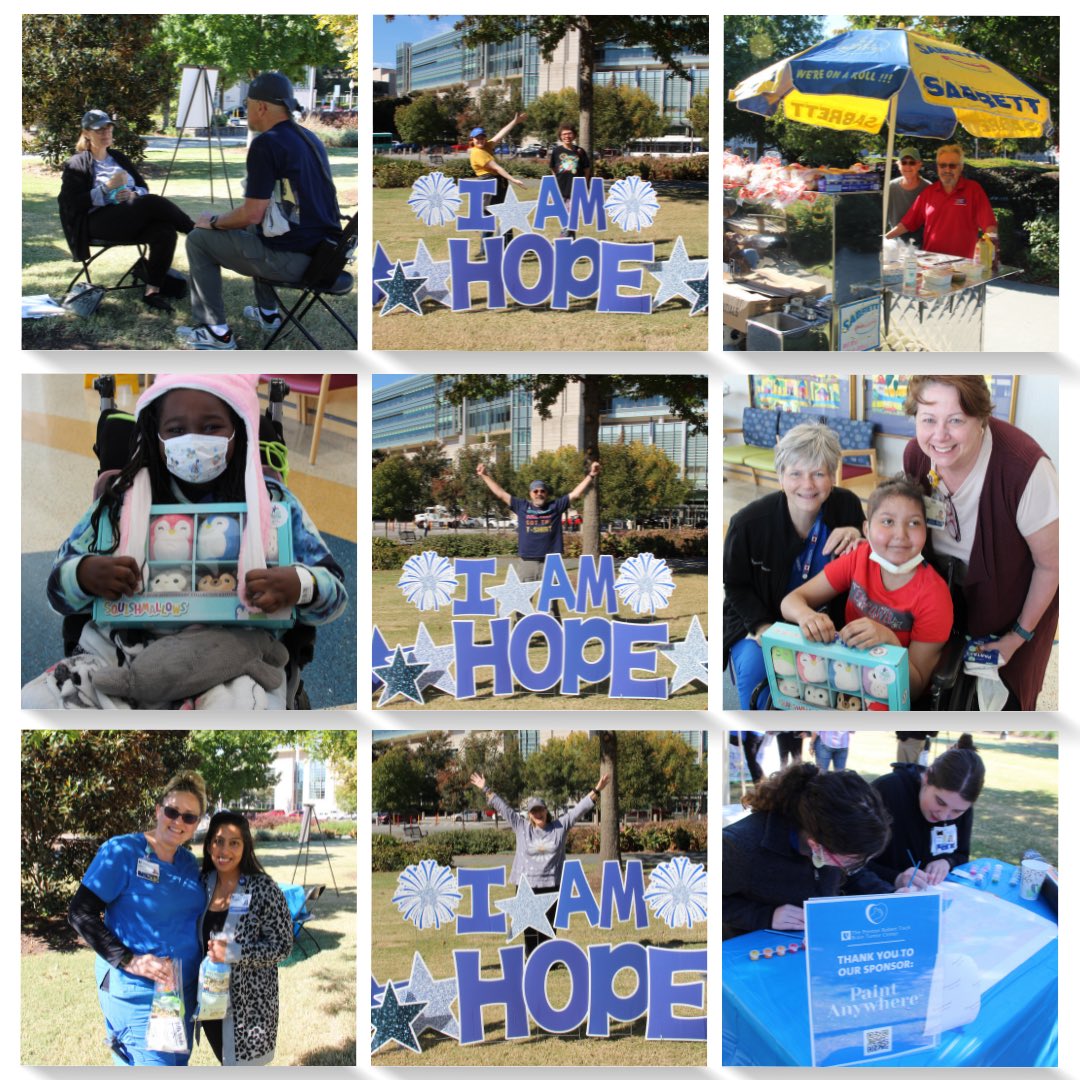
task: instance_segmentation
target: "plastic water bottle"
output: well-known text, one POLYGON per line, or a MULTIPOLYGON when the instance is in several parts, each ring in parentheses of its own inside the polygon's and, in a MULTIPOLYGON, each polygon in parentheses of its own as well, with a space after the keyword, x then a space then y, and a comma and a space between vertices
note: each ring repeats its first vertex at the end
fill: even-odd
POLYGON ((902 263, 903 269, 902 290, 905 295, 914 296, 917 290, 917 277, 918 265, 915 250, 912 244, 908 243, 905 247, 902 263))

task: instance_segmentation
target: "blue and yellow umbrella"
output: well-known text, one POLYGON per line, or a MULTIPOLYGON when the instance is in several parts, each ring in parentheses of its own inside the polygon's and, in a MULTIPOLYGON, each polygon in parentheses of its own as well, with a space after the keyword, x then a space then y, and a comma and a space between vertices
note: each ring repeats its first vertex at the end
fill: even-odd
POLYGON ((781 109, 791 121, 840 130, 878 132, 887 120, 889 124, 886 175, 890 175, 895 135, 946 141, 952 137, 958 123, 977 138, 1037 138, 1052 133, 1048 99, 998 65, 961 46, 902 28, 855 30, 841 33, 741 81, 728 95, 738 109, 771 117, 781 109))

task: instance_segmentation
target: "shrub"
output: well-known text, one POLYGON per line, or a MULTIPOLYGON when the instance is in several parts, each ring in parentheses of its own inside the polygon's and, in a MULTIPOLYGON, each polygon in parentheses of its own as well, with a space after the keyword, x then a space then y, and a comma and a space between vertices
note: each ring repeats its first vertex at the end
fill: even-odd
POLYGON ((427 167, 418 162, 405 159, 395 160, 377 159, 373 169, 373 183, 376 188, 409 188, 421 176, 430 171, 427 167))
POLYGON ((461 557, 466 558, 477 558, 498 555, 516 555, 518 550, 516 532, 509 530, 501 532, 489 532, 485 530, 482 534, 465 534, 432 536, 422 542, 418 549, 434 551, 447 558, 461 557))
POLYGON ((372 570, 400 570, 412 549, 397 541, 384 537, 372 537, 372 570))
POLYGON ((509 829, 497 829, 468 830, 458 834, 460 839, 464 841, 461 850, 455 850, 455 854, 471 854, 475 855, 492 854, 516 850, 516 839, 514 833, 509 829))
POLYGON ((457 850, 457 837, 451 833, 438 833, 427 837, 412 846, 410 863, 417 863, 423 859, 432 859, 444 866, 451 866, 453 862, 453 857, 457 850))
POLYGON ((372 847, 371 866, 372 872, 401 872, 410 864, 411 846, 391 836, 381 835, 372 835, 372 847))
POLYGON ((679 826, 672 831, 672 844, 679 852, 686 852, 691 850, 694 839, 690 832, 685 827, 679 826))
POLYGON ((1030 237, 1030 255, 1028 267, 1031 276, 1037 280, 1054 285, 1058 285, 1059 257, 1059 220, 1057 215, 1039 217, 1027 223, 1024 227, 1030 237))

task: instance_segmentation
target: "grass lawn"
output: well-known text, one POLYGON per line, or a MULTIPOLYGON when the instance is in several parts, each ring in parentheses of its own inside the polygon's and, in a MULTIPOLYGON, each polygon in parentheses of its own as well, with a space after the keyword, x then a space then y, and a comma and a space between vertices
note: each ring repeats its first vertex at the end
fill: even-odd
MULTIPOLYGON (((421 1056, 390 1043, 373 1055, 372 1063, 380 1066, 431 1065, 481 1066, 504 1065, 705 1066, 707 1046, 702 1042, 646 1041, 644 1018, 631 1024, 612 1022, 610 1038, 587 1037, 583 1029, 563 1036, 535 1033, 529 1039, 506 1041, 504 1010, 493 1006, 484 1012, 485 1043, 464 1047, 446 1037, 428 1031, 419 1037, 423 1050, 421 1056)), ((500 969, 498 949, 507 945, 502 935, 457 936, 453 923, 438 930, 418 931, 412 923, 402 919, 390 901, 398 881, 395 873, 372 873, 372 901, 373 975, 379 983, 409 979, 414 951, 419 951, 435 980, 454 975, 453 949, 481 948, 481 972, 485 979, 497 978, 500 969)), ((651 918, 649 928, 637 931, 631 923, 616 922, 611 932, 590 927, 583 916, 572 916, 570 929, 557 934, 569 938, 585 949, 592 944, 632 941, 672 948, 704 948, 707 938, 707 924, 700 923, 691 928, 671 929, 651 918)), ((569 1001, 570 981, 566 967, 559 967, 549 973, 548 994, 553 1007, 561 1008, 569 1001)), ((512 854, 455 858, 457 864, 485 866, 511 865, 512 854)), ((615 989, 621 995, 632 993, 637 979, 626 969, 616 976, 615 989)), ((600 863, 582 858, 593 893, 599 895, 600 863)), ((491 902, 514 895, 514 886, 490 890, 491 902)), ((674 1015, 697 1016, 697 1010, 675 1005, 674 1015)), ((458 914, 468 914, 472 906, 467 890, 458 914)), ((698 980, 702 976, 686 972, 675 977, 677 982, 698 980)), ((708 1013, 707 982, 704 1002, 708 1013)))
MULTIPOLYGON (((279 970, 280 1014, 275 1065, 355 1065, 357 846, 355 840, 327 842, 340 895, 334 893, 321 842, 314 836, 305 878, 309 884, 325 882, 327 887, 319 901, 310 928, 323 950, 305 958, 297 947, 279 970)), ((21 1064, 30 1066, 109 1065, 112 1059, 103 1042, 104 1026, 95 989, 93 953, 69 931, 51 938, 48 947, 40 939, 24 937, 21 964, 21 1064)), ((259 859, 274 879, 289 883, 298 855, 295 843, 258 844, 259 859)), ((204 1038, 191 1057, 190 1065, 218 1065, 204 1038)), ((303 863, 297 871, 297 883, 304 881, 303 863)))
MULTIPOLYGON (((1055 865, 1058 855, 1058 743, 1011 734, 1006 741, 1000 741, 998 732, 974 733, 974 739, 986 767, 986 783, 975 806, 971 858, 995 858, 1017 864, 1024 849, 1034 848, 1055 865)), ((869 781, 889 771, 891 762, 895 761, 896 741, 894 732, 859 731, 852 736, 847 766, 857 771, 869 781)), ((959 732, 943 732, 932 741, 931 760, 954 743, 959 732)), ((732 784, 731 803, 739 800, 739 785, 732 784)))
MULTIPOLYGON (((425 707, 399 696, 383 709, 416 709, 427 707, 443 709, 473 709, 478 708, 568 710, 627 709, 708 709, 708 691, 697 681, 678 689, 666 702, 641 698, 608 698, 606 681, 584 687, 581 695, 539 694, 520 691, 506 697, 494 697, 491 669, 480 668, 476 678, 477 697, 459 701, 435 687, 424 687, 425 707)), ((420 621, 424 623, 436 645, 447 645, 452 639, 450 608, 420 614, 397 587, 400 571, 372 571, 373 619, 391 649, 397 644, 412 646, 420 621)), ((664 618, 670 622, 669 640, 684 640, 693 615, 697 613, 703 632, 708 636, 707 609, 707 576, 704 570, 673 569, 672 574, 676 584, 669 607, 662 610, 664 618)), ((530 649, 530 664, 539 672, 547 661, 547 649, 537 637, 530 649)), ((675 669, 663 655, 658 658, 656 675, 671 677, 675 669)), ((477 619, 476 641, 490 642, 486 619, 477 619)), ((586 659, 599 659, 603 646, 594 641, 585 647, 586 659)), ((625 614, 620 610, 619 621, 646 622, 657 621, 625 614)), ((508 558, 499 558, 498 575, 504 574, 508 558)), ((371 698, 376 706, 382 691, 381 685, 371 698)), ((647 679, 650 675, 640 670, 635 677, 647 679)), ((602 609, 591 608, 589 614, 603 614, 602 609)), ((635 651, 647 651, 648 646, 639 644, 635 651)))
MULTIPOLYGON (((689 318, 690 303, 680 298, 667 302, 651 315, 605 314, 595 312, 595 299, 569 300, 569 312, 513 305, 503 311, 486 311, 486 291, 480 286, 473 288, 473 310, 456 314, 433 300, 423 302, 423 319, 401 308, 380 318, 381 302, 373 314, 373 347, 378 350, 441 349, 521 351, 614 350, 663 352, 707 349, 707 313, 689 318)), ((690 258, 707 258, 708 190, 678 191, 659 186, 660 211, 652 228, 640 234, 625 234, 615 226, 600 234, 591 225, 578 230, 578 235, 632 241, 653 241, 657 260, 669 258, 677 236, 682 236, 690 258)), ((448 259, 446 240, 457 235, 471 239, 470 255, 474 260, 480 253, 479 233, 455 233, 453 226, 423 227, 407 204, 409 189, 373 189, 373 237, 381 243, 390 260, 410 261, 416 256, 416 241, 422 237, 434 261, 448 259)), ((525 261, 522 276, 526 285, 535 284, 540 270, 537 261, 525 261)), ((540 181, 526 178, 526 189, 517 189, 521 200, 535 199, 540 181)), ((642 292, 656 292, 659 284, 645 271, 642 292)), ((558 223, 548 221, 543 232, 552 239, 559 234, 558 223)), ((639 296, 639 291, 621 290, 639 296)))
MULTIPOLYGON (((96 315, 89 320, 70 315, 23 321, 23 348, 36 349, 178 349, 175 327, 192 323, 188 300, 173 302, 174 315, 145 309, 140 300, 141 290, 126 290, 106 295, 96 315)), ((61 174, 48 169, 36 159, 24 159, 22 213, 22 295, 48 294, 58 303, 80 266, 72 259, 62 232, 57 205, 61 174)), ((206 148, 184 148, 178 153, 165 194, 194 218, 205 209, 224 213, 229 207, 218 151, 214 148, 214 204, 209 203, 210 185, 206 148)), ((224 293, 227 311, 241 349, 259 348, 268 335, 242 319, 243 307, 254 303, 251 280, 224 270, 224 293)), ((357 207, 357 152, 355 148, 327 148, 342 213, 352 215, 357 207)), ((138 256, 134 247, 120 247, 98 258, 90 269, 96 282, 114 284, 138 256)), ((325 348, 355 348, 331 317, 316 306, 304 322, 325 348)), ((140 169, 152 192, 160 194, 172 155, 172 149, 150 149, 140 169)), ((241 203, 246 149, 240 147, 224 149, 233 201, 241 203)), ((333 299, 333 305, 347 322, 356 325, 355 295, 333 299)), ((172 266, 186 275, 189 269, 182 235, 179 239, 172 266)), ((311 348, 302 336, 292 331, 281 348, 311 348)), ((297 293, 290 291, 281 294, 286 302, 295 301, 297 293)))

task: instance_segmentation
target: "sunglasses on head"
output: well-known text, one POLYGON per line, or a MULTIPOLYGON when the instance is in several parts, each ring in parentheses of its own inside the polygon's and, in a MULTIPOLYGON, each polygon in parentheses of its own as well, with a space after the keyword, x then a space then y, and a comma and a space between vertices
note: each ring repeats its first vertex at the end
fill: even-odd
POLYGON ((187 812, 183 812, 172 806, 167 806, 163 805, 162 810, 164 814, 169 820, 174 821, 178 819, 182 820, 185 825, 194 825, 198 823, 200 815, 187 812))

